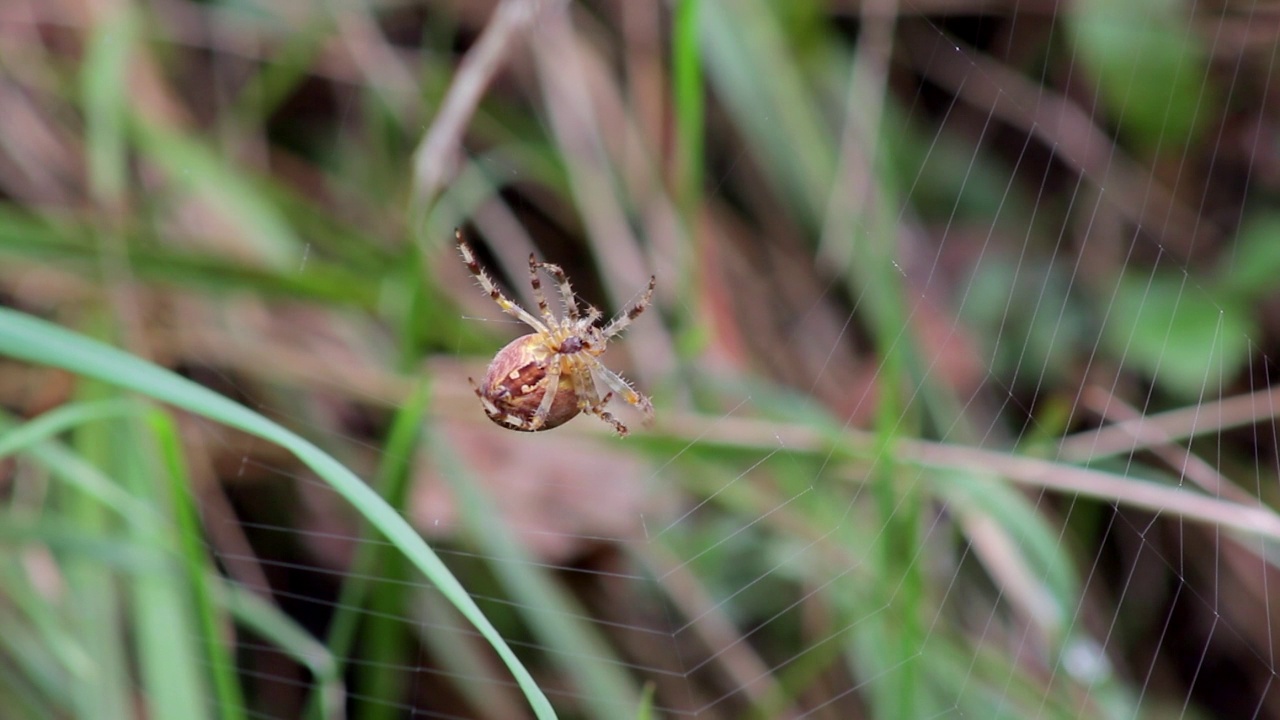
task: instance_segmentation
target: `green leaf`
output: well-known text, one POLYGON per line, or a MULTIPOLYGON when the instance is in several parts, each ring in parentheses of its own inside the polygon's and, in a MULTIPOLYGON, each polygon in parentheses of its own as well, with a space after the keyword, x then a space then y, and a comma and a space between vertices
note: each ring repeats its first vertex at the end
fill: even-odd
POLYGON ((1249 338, 1254 329, 1243 304, 1231 298, 1212 297, 1181 274, 1157 273, 1151 277, 1129 276, 1122 277, 1109 313, 1106 331, 1108 341, 1127 363, 1132 363, 1167 390, 1188 398, 1200 397, 1205 386, 1216 387, 1227 381, 1242 368, 1248 357, 1249 338))
POLYGON ((1280 287, 1280 239, 1280 213, 1270 212, 1255 217, 1248 221, 1239 233, 1235 256, 1225 267, 1219 282, 1222 292, 1250 303, 1263 295, 1277 291, 1280 287))
POLYGON ((1070 6, 1069 20, 1078 56, 1093 78, 1106 107, 1103 111, 1128 139, 1147 151, 1178 152, 1204 129, 1211 108, 1219 107, 1204 86, 1209 58, 1188 25, 1189 11, 1180 0, 1083 0, 1070 6))

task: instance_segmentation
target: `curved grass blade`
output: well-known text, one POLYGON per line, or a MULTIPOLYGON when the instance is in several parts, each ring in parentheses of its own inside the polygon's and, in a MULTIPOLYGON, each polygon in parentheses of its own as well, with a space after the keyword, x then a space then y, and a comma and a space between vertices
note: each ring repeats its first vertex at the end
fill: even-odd
POLYGON ((0 308, 0 354, 18 359, 59 368, 128 389, 235 428, 288 449, 354 507, 413 563, 489 642, 513 674, 538 718, 555 718, 554 710, 534 679, 446 566, 413 528, 372 489, 346 467, 302 437, 223 396, 131 354, 50 323, 16 311, 0 308))

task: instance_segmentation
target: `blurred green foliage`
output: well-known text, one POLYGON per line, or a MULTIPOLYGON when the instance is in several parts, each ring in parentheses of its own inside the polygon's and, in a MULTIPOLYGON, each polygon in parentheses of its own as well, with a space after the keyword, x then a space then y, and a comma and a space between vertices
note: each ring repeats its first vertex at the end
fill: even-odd
POLYGON ((1214 86, 1207 83, 1208 55, 1190 21, 1191 6, 1181 0, 1140 0, 1122 3, 1109 0, 1086 0, 1072 4, 1067 17, 1078 57, 1094 81, 1108 119, 1118 127, 1123 138, 1142 152, 1178 156, 1205 131, 1221 101, 1214 86))

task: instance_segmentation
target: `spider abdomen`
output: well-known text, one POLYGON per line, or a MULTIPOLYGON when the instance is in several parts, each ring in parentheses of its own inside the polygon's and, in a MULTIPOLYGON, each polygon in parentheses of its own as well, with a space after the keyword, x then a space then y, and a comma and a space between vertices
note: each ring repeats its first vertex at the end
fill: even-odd
POLYGON ((498 352, 489 366, 478 389, 485 406, 486 413, 493 422, 508 428, 529 431, 546 430, 562 425, 580 412, 580 406, 575 388, 573 375, 569 368, 562 367, 550 409, 541 425, 534 426, 534 418, 544 398, 550 380, 552 363, 564 363, 562 356, 548 348, 544 340, 538 334, 529 334, 512 341, 498 352))

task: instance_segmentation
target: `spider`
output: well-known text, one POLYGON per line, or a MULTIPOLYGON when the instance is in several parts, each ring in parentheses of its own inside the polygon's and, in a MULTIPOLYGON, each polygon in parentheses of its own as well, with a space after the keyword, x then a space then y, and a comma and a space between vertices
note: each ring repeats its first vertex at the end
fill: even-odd
POLYGON ((534 332, 515 339, 496 354, 480 384, 468 378, 489 419, 508 429, 532 432, 558 427, 585 410, 611 425, 620 437, 628 434, 628 428, 604 408, 614 394, 643 413, 645 425, 652 421, 654 412, 650 399, 635 390, 628 381, 603 365, 599 358, 605 351, 609 340, 629 326, 650 304, 656 281, 652 275, 642 296, 601 327, 602 312, 589 304, 583 314, 565 272, 558 265, 538 261, 531 253, 529 261, 530 282, 540 319, 507 298, 479 265, 475 253, 458 230, 454 233, 462 259, 481 287, 503 311, 531 327, 534 332), (552 313, 542 289, 539 271, 544 272, 557 283, 565 317, 559 319, 552 313), (597 381, 610 390, 601 398, 597 381))

